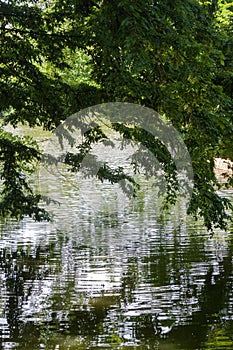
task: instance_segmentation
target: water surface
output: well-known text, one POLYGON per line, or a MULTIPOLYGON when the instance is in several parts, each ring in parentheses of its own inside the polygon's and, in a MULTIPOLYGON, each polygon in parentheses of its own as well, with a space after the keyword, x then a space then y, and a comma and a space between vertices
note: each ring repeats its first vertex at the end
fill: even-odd
MULTIPOLYGON (((233 237, 231 228, 226 232, 216 231, 212 237, 200 223, 185 215, 185 204, 181 201, 168 214, 160 214, 160 204, 152 187, 146 183, 135 200, 125 198, 117 186, 88 179, 82 180, 79 175, 68 175, 64 178, 61 173, 52 174, 44 169, 40 174, 39 182, 40 190, 61 204, 51 203, 48 208, 54 213, 54 223, 36 223, 28 219, 19 222, 5 222, 1 223, 0 260, 0 349, 22 349, 26 350, 45 349, 63 350, 72 349, 197 349, 233 349, 233 273, 232 269, 233 237)), ((227 194, 232 197, 230 190, 227 194)))

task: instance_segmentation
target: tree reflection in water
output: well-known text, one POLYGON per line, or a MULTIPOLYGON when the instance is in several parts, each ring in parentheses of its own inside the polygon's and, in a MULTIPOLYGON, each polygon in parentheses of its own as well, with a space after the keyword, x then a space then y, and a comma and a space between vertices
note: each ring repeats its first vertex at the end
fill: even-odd
MULTIPOLYGON (((84 244, 75 236, 59 233, 56 240, 45 245, 4 247, 0 249, 1 307, 1 336, 3 349, 38 349, 42 347, 46 349, 93 349, 109 346, 119 349, 129 349, 136 345, 138 349, 161 349, 171 347, 171 349, 215 349, 219 347, 229 349, 233 347, 233 278, 232 263, 233 241, 232 237, 222 243, 215 243, 201 231, 191 235, 183 231, 172 230, 168 232, 158 229, 153 236, 147 236, 140 240, 132 236, 132 241, 115 242, 114 249, 99 235, 100 231, 96 228, 99 245, 84 244)), ((118 229, 117 225, 108 225, 112 235, 118 229)))

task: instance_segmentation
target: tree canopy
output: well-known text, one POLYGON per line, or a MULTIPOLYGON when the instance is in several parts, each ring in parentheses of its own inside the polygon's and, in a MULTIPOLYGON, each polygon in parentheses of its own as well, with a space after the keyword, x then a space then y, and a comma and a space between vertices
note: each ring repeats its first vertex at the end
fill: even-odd
MULTIPOLYGON (((35 193, 27 180, 26 174, 33 171, 34 164, 41 157, 41 153, 35 141, 15 136, 5 130, 3 125, 12 125, 27 124, 32 127, 38 125, 49 130, 53 130, 70 115, 84 108, 106 102, 130 102, 151 108, 166 117, 180 133, 191 157, 194 174, 194 187, 188 213, 202 217, 208 229, 215 227, 225 228, 230 215, 227 209, 233 209, 230 201, 216 192, 223 186, 217 179, 214 172, 214 158, 219 157, 233 159, 232 147, 233 135, 233 3, 227 0, 197 0, 179 1, 165 0, 161 1, 141 0, 134 1, 56 0, 13 1, 2 1, 0 5, 1 27, 1 53, 0 76, 1 82, 0 109, 2 125, 0 139, 1 175, 1 189, 0 212, 1 216, 14 216, 19 218, 28 215, 40 220, 48 218, 47 212, 39 207, 41 196, 35 193)), ((128 137, 143 143, 150 136, 134 128, 133 132, 128 132, 128 137)), ((166 166, 166 150, 163 157, 159 159, 167 175, 175 177, 175 168, 166 166)), ((96 138, 90 133, 85 135, 87 143, 101 141, 102 130, 96 129, 96 138)), ((119 125, 112 125, 113 129, 123 133, 129 130, 129 125, 123 123, 119 125)), ((146 145, 155 153, 161 150, 156 140, 146 145)), ((107 167, 101 176, 109 180, 113 176, 107 167)), ((226 182, 224 186, 232 186, 233 182, 231 174, 226 174, 226 182)), ((70 165, 74 168, 75 164, 71 161, 70 165)), ((118 173, 120 179, 123 173, 118 173)))

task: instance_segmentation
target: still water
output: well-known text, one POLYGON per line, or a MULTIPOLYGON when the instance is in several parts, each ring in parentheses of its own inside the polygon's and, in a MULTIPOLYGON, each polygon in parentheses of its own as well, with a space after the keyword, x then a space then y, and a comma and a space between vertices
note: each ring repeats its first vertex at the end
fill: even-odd
MULTIPOLYGON (((40 174, 40 185, 45 194, 50 194, 56 202, 50 204, 49 208, 54 214, 54 221, 50 223, 36 223, 26 218, 21 223, 7 222, 1 224, 0 259, 0 349, 22 349, 26 350, 43 349, 63 350, 86 349, 212 349, 233 349, 233 233, 230 227, 228 232, 216 231, 212 237, 202 224, 185 215, 185 209, 182 201, 166 214, 161 214, 152 189, 145 186, 136 199, 123 199, 115 185, 102 184, 88 179, 78 181, 77 188, 67 177, 62 180, 57 173, 54 180, 51 170, 49 174, 40 174)), ((228 195, 233 196, 229 190, 228 195)))

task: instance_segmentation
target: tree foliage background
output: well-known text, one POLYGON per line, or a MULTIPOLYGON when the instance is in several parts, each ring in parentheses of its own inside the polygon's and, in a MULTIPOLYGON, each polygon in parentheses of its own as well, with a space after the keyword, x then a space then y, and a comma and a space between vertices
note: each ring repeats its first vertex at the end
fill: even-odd
MULTIPOLYGON (((27 174, 33 171, 35 164, 42 155, 35 140, 15 136, 5 131, 4 125, 19 125, 40 126, 51 131, 70 115, 86 107, 105 102, 131 102, 151 108, 167 117, 181 134, 190 154, 194 171, 194 187, 192 199, 188 211, 191 215, 203 217, 206 226, 210 229, 214 227, 224 228, 231 215, 227 211, 233 207, 228 199, 218 195, 216 191, 222 186, 214 175, 214 158, 219 157, 233 159, 232 143, 233 137, 233 2, 226 0, 196 0, 178 1, 124 0, 120 1, 104 0, 49 0, 19 1, 0 1, 1 30, 0 97, 0 109, 2 126, 0 130, 1 191, 0 210, 1 217, 10 216, 21 218, 28 214, 37 220, 48 219, 48 213, 38 205, 42 197, 34 192, 27 179, 27 174)), ((233 182, 231 175, 226 175, 227 186, 231 186, 233 182)), ((166 171, 171 173, 175 171, 173 167, 166 167, 166 171)), ((143 142, 144 134, 139 132, 139 141, 143 142)), ((151 150, 156 154, 156 145, 152 143, 151 150)), ((132 139, 136 135, 132 132, 132 139)))

